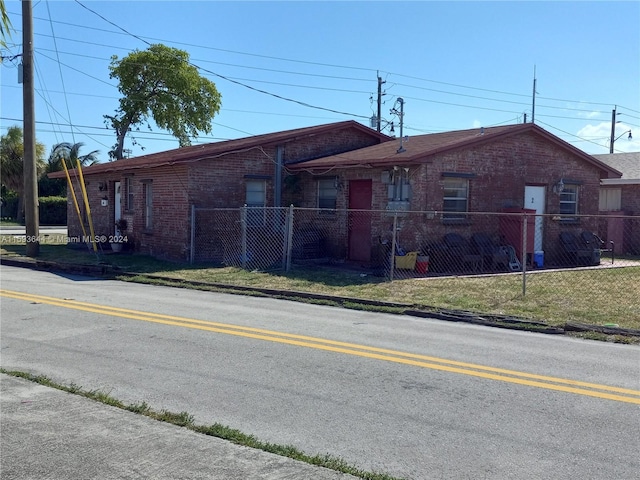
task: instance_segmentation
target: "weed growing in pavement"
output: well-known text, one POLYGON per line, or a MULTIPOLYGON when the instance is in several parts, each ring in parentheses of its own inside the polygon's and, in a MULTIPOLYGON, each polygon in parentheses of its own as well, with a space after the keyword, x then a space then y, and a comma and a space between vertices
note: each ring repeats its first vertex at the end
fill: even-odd
POLYGON ((131 412, 141 414, 154 419, 190 429, 195 432, 227 440, 236 444, 264 451, 354 476, 367 480, 403 480, 384 473, 365 471, 347 463, 344 459, 327 454, 317 455, 309 455, 290 445, 280 445, 258 440, 255 436, 246 434, 236 429, 217 423, 207 426, 195 425, 193 415, 186 412, 174 413, 164 410, 156 412, 145 402, 126 405, 108 394, 97 390, 87 391, 74 384, 66 386, 55 382, 43 375, 35 375, 27 372, 15 371, 9 371, 0 367, 0 373, 22 378, 42 385, 78 395, 131 412))

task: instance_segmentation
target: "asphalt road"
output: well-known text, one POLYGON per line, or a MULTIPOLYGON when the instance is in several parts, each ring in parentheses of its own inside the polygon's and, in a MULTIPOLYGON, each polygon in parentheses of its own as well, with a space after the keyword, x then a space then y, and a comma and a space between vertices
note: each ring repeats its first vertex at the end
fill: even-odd
POLYGON ((273 443, 293 445, 308 453, 332 453, 359 467, 414 479, 524 479, 636 479, 640 470, 640 348, 562 337, 273 300, 133 284, 40 272, 2 266, 0 271, 2 367, 47 375, 55 381, 104 391, 127 403, 146 401, 152 408, 193 413, 197 424, 223 423, 273 443))

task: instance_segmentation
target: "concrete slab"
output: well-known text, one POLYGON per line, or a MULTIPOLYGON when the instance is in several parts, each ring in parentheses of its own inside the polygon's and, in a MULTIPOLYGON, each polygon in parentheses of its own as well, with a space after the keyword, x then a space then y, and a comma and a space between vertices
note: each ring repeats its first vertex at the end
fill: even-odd
POLYGON ((245 447, 103 404, 89 399, 47 387, 16 377, 0 374, 0 428, 1 434, 0 475, 3 480, 26 479, 129 479, 133 478, 246 480, 250 479, 283 480, 287 479, 344 480, 357 478, 265 452, 245 447))

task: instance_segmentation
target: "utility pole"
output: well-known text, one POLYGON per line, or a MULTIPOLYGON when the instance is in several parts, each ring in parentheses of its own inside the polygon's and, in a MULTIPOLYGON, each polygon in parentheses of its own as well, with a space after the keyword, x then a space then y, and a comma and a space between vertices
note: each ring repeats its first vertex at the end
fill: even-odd
POLYGON ((612 111, 611 129, 610 146, 610 154, 614 153, 615 132, 616 120, 617 112, 616 114, 617 106, 618 105, 615 105, 613 110, 612 111))
POLYGON ((34 108, 33 55, 33 35, 32 4, 31 0, 22 0, 23 48, 23 125, 24 137, 23 141, 24 151, 23 163, 25 219, 26 235, 26 255, 32 257, 37 257, 39 253, 39 226, 36 160, 35 117, 34 108))
POLYGON ((532 106, 532 110, 531 123, 534 123, 535 117, 535 111, 536 81, 536 69, 534 65, 534 74, 533 85, 532 106))
POLYGON ((397 153, 401 153, 406 151, 406 150, 403 146, 403 128, 404 106, 404 99, 399 97, 397 100, 400 104, 399 123, 400 121, 400 145, 397 151, 397 153))
POLYGON ((381 118, 382 96, 382 85, 384 83, 378 73, 377 78, 378 83, 377 94, 377 132, 380 133, 381 131, 381 118))

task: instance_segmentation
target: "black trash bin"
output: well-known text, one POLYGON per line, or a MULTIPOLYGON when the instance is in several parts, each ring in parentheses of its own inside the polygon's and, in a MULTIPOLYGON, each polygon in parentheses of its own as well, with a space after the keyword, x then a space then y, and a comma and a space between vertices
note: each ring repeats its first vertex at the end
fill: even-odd
POLYGON ((374 271, 374 276, 384 277, 388 277, 390 273, 391 244, 390 241, 379 238, 376 261, 374 271))

